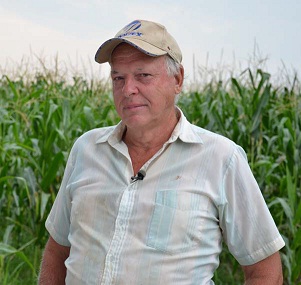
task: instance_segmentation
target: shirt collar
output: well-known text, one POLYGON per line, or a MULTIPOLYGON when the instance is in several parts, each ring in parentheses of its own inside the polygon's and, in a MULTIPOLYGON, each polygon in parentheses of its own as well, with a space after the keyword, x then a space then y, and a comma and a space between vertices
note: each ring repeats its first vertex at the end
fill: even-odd
MULTIPOLYGON (((188 121, 183 113, 180 108, 176 107, 180 115, 180 118, 171 136, 167 142, 171 143, 175 141, 179 138, 182 141, 188 143, 199 143, 203 144, 203 141, 201 137, 205 130, 199 127, 195 126, 188 122, 188 121)), ((112 145, 119 143, 122 139, 123 134, 126 127, 121 121, 114 127, 108 127, 96 141, 96 143, 102 143, 108 141, 112 145)))
POLYGON ((106 128, 106 131, 104 128, 104 132, 102 132, 100 137, 97 138, 96 143, 96 144, 101 143, 107 142, 107 141, 112 145, 113 145, 120 142, 122 139, 123 134, 126 127, 122 122, 121 120, 116 126, 114 126, 106 128))
POLYGON ((191 124, 187 119, 180 108, 178 106, 177 108, 178 112, 180 113, 180 117, 179 121, 174 130, 169 140, 169 142, 173 142, 179 138, 182 141, 188 143, 199 143, 203 144, 203 140, 202 140, 201 136, 205 131, 205 130, 201 128, 191 124))

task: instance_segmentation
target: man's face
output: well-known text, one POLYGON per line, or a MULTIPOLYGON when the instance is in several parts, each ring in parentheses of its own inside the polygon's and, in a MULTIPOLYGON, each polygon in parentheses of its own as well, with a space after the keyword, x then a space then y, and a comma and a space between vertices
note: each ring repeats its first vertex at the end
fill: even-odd
POLYGON ((113 83, 113 93, 116 110, 123 121, 129 128, 135 128, 146 127, 151 128, 168 123, 171 117, 175 115, 175 108, 174 104, 176 95, 181 91, 182 83, 182 75, 176 76, 169 76, 167 73, 165 56, 156 57, 152 57, 145 54, 133 47, 127 44, 120 44, 114 51, 111 58, 111 76, 113 83))

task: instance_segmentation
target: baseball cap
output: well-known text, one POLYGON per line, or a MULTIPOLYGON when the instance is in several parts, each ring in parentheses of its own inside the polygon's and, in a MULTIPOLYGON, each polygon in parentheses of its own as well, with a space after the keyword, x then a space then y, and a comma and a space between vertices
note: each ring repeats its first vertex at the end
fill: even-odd
POLYGON ((127 25, 121 30, 112 38, 104 42, 99 48, 96 53, 95 58, 95 62, 101 63, 108 62, 114 49, 121 43, 127 43, 131 45, 141 51, 150 56, 159 56, 167 54, 177 62, 181 64, 182 58, 182 54, 180 49, 177 43, 173 37, 169 34, 164 26, 158 23, 153 22, 144 20, 135 20, 127 25))

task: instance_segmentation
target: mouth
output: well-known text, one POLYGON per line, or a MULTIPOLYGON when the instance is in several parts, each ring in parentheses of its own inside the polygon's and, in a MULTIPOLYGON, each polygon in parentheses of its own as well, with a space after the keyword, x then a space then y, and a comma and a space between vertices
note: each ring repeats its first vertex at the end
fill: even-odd
POLYGON ((124 110, 138 110, 147 106, 143 104, 130 104, 132 105, 128 105, 124 107, 124 110))

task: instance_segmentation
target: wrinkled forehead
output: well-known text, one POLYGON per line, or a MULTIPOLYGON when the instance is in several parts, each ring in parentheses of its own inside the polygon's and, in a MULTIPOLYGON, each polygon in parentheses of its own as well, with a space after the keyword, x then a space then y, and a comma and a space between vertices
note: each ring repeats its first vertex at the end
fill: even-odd
POLYGON ((126 43, 121 43, 113 50, 110 59, 109 63, 111 64, 115 62, 115 63, 119 61, 130 60, 130 59, 135 60, 141 60, 150 61, 150 62, 157 58, 162 57, 160 56, 151 56, 144 53, 131 45, 130 45, 126 43))

